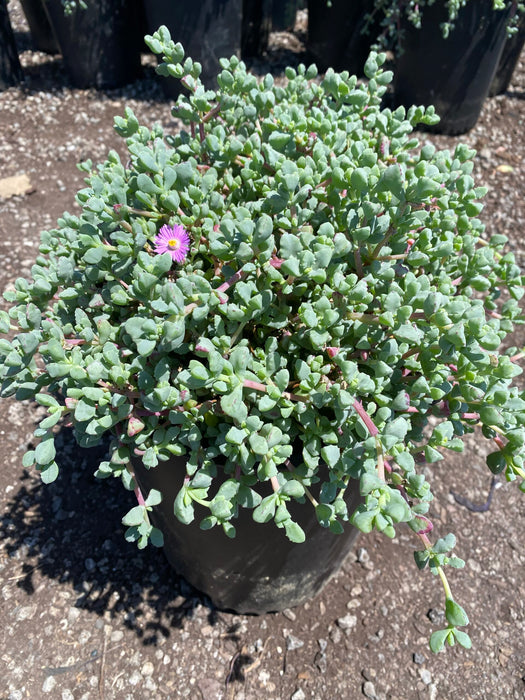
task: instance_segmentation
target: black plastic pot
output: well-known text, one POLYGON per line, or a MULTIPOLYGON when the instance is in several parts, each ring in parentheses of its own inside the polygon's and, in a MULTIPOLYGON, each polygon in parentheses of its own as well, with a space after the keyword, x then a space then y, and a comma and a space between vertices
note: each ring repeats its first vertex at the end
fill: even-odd
POLYGON ((352 74, 363 75, 363 68, 370 51, 370 47, 379 33, 379 24, 372 24, 366 34, 362 33, 365 26, 365 16, 374 10, 374 0, 332 0, 331 7, 327 7, 327 0, 308 0, 308 33, 307 48, 318 68, 324 72, 329 66, 338 71, 347 70, 352 74))
POLYGON ((506 39, 496 72, 490 87, 489 96, 493 96, 505 93, 508 88, 525 42, 525 12, 521 17, 518 26, 518 31, 510 37, 506 39))
MULTIPOLYGON (((202 65, 201 79, 206 86, 215 87, 214 80, 220 70, 219 59, 224 57, 229 58, 233 55, 240 55, 243 0, 169 0, 145 0, 145 10, 149 34, 155 31, 162 25, 167 26, 174 41, 181 42, 187 55, 202 65)), ((179 81, 163 78, 161 83, 167 94, 175 97, 179 91, 179 81)))
POLYGON ((403 34, 400 44, 401 52, 397 58, 394 76, 394 99, 396 104, 408 107, 412 105, 434 105, 442 121, 431 130, 448 134, 458 134, 466 132, 474 126, 479 116, 499 61, 506 38, 506 24, 510 11, 496 11, 492 9, 492 0, 474 0, 461 8, 454 28, 446 39, 441 35, 440 26, 446 19, 444 0, 439 0, 433 5, 425 7, 421 29, 417 29, 407 22, 402 26, 403 34))
POLYGON ((65 15, 61 0, 44 0, 46 11, 61 51, 65 67, 71 81, 75 87, 115 88, 132 82, 140 76, 141 70, 140 52, 144 46, 143 40, 144 28, 139 25, 140 7, 139 0, 89 0, 87 9, 78 8, 70 15, 65 15))
POLYGON ((272 27, 274 31, 285 31, 293 29, 295 22, 298 6, 297 0, 272 0, 272 27))
POLYGON ((0 0, 0 91, 20 83, 23 78, 23 74, 19 59, 17 50, 8 12, 6 0, 0 0))
POLYGON ((243 0, 241 40, 241 58, 246 59, 259 57, 268 47, 269 36, 272 26, 272 0, 243 0))
POLYGON ((22 8, 28 23, 34 48, 36 50, 52 54, 59 52, 59 48, 46 12, 44 8, 44 4, 43 0, 21 0, 22 8))
MULTIPOLYGON (((162 502, 153 508, 153 521, 164 533, 164 552, 173 568, 199 590, 207 594, 218 608, 237 612, 261 614, 280 610, 300 604, 315 596, 338 570, 357 537, 358 531, 347 523, 343 534, 336 535, 318 524, 313 508, 310 503, 300 504, 294 501, 288 506, 292 516, 306 532, 306 541, 300 545, 290 542, 283 531, 272 523, 260 524, 253 521, 251 509, 240 508, 235 524, 237 533, 234 539, 227 538, 220 526, 204 531, 199 528, 199 521, 210 512, 200 507, 195 521, 188 525, 181 524, 173 513, 173 503, 186 474, 184 458, 172 458, 152 469, 146 469, 138 458, 132 459, 136 479, 145 498, 152 487, 164 494, 162 502)), ((356 481, 356 486, 350 492, 347 503, 351 513, 361 500, 356 481)))

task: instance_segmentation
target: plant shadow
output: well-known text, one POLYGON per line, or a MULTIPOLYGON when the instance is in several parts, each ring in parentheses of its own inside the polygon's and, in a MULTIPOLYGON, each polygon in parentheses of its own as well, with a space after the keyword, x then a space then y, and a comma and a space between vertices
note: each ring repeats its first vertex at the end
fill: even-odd
POLYGON ((215 625, 219 620, 219 613, 205 596, 197 591, 170 567, 161 550, 150 546, 140 552, 134 543, 126 543, 121 518, 135 503, 134 494, 125 490, 117 478, 102 483, 92 475, 106 452, 106 445, 87 450, 78 447, 69 429, 62 429, 56 437, 57 461, 60 466, 60 476, 53 484, 45 486, 32 473, 26 472, 18 490, 9 500, 0 520, 0 538, 8 560, 17 560, 16 586, 30 596, 38 594, 43 579, 51 579, 74 591, 77 596, 73 606, 114 620, 134 631, 144 645, 156 645, 161 637, 169 638, 171 629, 183 628, 185 619, 193 617, 197 606, 205 606, 208 624, 215 625))

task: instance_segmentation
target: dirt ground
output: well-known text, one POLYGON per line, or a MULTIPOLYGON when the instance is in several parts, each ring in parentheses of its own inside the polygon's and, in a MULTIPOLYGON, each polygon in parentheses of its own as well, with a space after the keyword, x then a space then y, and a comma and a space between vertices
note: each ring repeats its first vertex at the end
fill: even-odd
MULTIPOLYGON (((524 498, 513 485, 500 484, 489 513, 473 513, 455 503, 450 488, 477 502, 485 501, 490 481, 482 449, 474 440, 467 455, 455 455, 427 470, 437 497, 430 512, 439 537, 453 530, 458 538, 457 554, 468 560, 465 569, 451 572, 452 587, 471 618, 472 651, 454 648, 435 656, 428 650, 427 639, 440 622, 443 595, 436 579, 414 566, 412 552, 417 543, 407 529, 393 543, 378 535, 362 536, 340 573, 314 601, 296 609, 264 616, 241 616, 218 611, 167 566, 161 551, 151 548, 141 552, 123 539, 122 515, 133 505, 132 498, 117 482, 99 482, 92 476, 104 449, 80 450, 66 429, 60 433, 58 457, 62 476, 51 486, 43 487, 35 473, 21 466, 38 414, 33 406, 4 400, 0 406, 0 699, 50 698, 54 700, 192 698, 207 700, 320 700, 368 698, 372 700, 492 700, 525 698, 525 554, 523 546, 524 498)), ((74 194, 84 183, 75 163, 89 158, 99 162, 110 148, 123 149, 112 129, 112 119, 129 105, 147 125, 159 120, 167 128, 177 128, 148 61, 143 79, 123 89, 104 92, 71 89, 59 58, 32 52, 26 24, 17 0, 9 4, 26 78, 23 86, 0 93, 0 178, 25 174, 30 180, 29 193, 0 199, 0 288, 27 274, 38 251, 39 231, 50 226, 64 210, 75 211, 74 194)), ((507 94, 488 100, 479 123, 470 134, 457 138, 421 134, 421 138, 451 149, 460 139, 477 148, 476 180, 490 187, 482 217, 489 231, 506 233, 524 264, 525 100, 525 63, 523 59, 507 94)), ((256 66, 279 73, 285 61, 301 59, 299 35, 274 34, 266 63, 256 66)), ((525 331, 520 331, 515 344, 525 345, 525 331)))

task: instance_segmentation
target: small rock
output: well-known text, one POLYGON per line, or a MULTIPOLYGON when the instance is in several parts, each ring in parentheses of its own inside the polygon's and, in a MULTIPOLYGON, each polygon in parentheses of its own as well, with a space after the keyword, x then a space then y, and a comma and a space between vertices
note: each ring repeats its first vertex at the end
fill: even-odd
POLYGON ((148 661, 143 664, 141 671, 142 676, 150 676, 153 674, 154 670, 154 666, 152 662, 148 661))
POLYGON ((142 681, 142 677, 140 673, 136 670, 128 677, 128 682, 129 684, 134 686, 138 684, 142 681))
POLYGON ((291 609, 287 608, 282 611, 282 613, 288 620, 295 621, 297 616, 296 615, 291 609))
POLYGON ((292 694, 290 700, 305 700, 306 696, 303 690, 299 688, 292 694))
POLYGON ((329 634, 331 640, 334 644, 338 644, 341 640, 342 636, 341 630, 337 627, 333 627, 335 628, 332 628, 329 634))
POLYGON ((86 558, 84 562, 84 565, 87 571, 93 571, 96 567, 95 561, 91 558, 86 558))
POLYGON ((372 668, 368 669, 362 669, 361 673, 365 680, 371 681, 376 678, 377 674, 376 670, 372 668))
POLYGON ((414 663, 419 665, 424 663, 426 659, 426 657, 422 654, 417 652, 413 654, 413 661, 414 663))
POLYGON ((288 651, 294 650, 300 648, 304 646, 304 642, 298 638, 293 635, 289 634, 286 639, 286 647, 288 651))
POLYGON ((16 618, 17 621, 20 621, 28 619, 32 619, 35 614, 37 610, 36 604, 31 604, 33 605, 23 606, 17 611, 16 618))
POLYGON ((320 649, 321 653, 324 653, 326 650, 328 642, 324 639, 319 639, 318 642, 320 649))
POLYGON ((124 636, 124 632, 120 630, 116 630, 111 633, 110 640, 113 642, 117 642, 122 640, 124 636))
POLYGON ((56 684, 56 679, 52 676, 48 676, 45 680, 42 686, 42 692, 44 693, 48 693, 50 692, 55 688, 56 684))
POLYGON ((444 611, 432 608, 427 613, 428 618, 433 624, 438 625, 444 623, 445 616, 444 615, 444 611))
POLYGON ((363 590, 361 585, 360 584, 356 584, 356 585, 352 587, 350 593, 352 597, 359 596, 362 594, 363 590))
POLYGON ((80 611, 79 609, 75 607, 71 607, 68 612, 68 617, 67 615, 68 623, 70 624, 74 624, 74 623, 80 616, 80 611))
POLYGON ((326 654, 321 651, 316 654, 314 661, 315 665, 321 673, 325 673, 327 669, 327 663, 326 654))
POLYGON ((429 685, 431 683, 432 679, 431 672, 427 669, 422 669, 424 668, 420 669, 419 670, 419 674, 421 679, 425 685, 429 685))
POLYGON ((357 616, 349 613, 343 617, 337 619, 337 625, 343 630, 347 630, 351 629, 356 626, 357 622, 357 616))
POLYGON ((364 685, 363 683, 362 691, 365 696, 371 700, 376 700, 377 698, 376 692, 374 684, 370 681, 365 681, 364 685))
POLYGON ((370 556, 366 548, 359 548, 357 554, 357 561, 360 563, 368 563, 370 560, 370 556))

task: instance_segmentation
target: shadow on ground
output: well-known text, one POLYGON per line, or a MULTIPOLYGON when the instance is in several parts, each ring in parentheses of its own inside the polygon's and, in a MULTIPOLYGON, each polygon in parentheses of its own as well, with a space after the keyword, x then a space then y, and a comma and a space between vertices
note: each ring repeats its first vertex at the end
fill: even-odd
MULTIPOLYGON (((134 504, 134 493, 124 491, 119 479, 110 479, 103 483, 93 478, 93 473, 105 455, 106 446, 84 450, 77 446, 70 430, 64 429, 56 436, 57 460, 61 468, 60 476, 53 484, 45 486, 30 473, 25 474, 17 491, 9 500, 0 521, 0 537, 8 557, 23 561, 16 585, 32 597, 43 578, 52 579, 75 591, 77 596, 74 606, 111 619, 117 618, 134 631, 145 645, 156 644, 161 636, 169 637, 171 629, 182 628, 185 618, 192 617, 197 606, 202 604, 207 610, 208 625, 216 625, 220 613, 211 605, 207 598, 194 589, 171 569, 161 550, 152 547, 139 551, 134 544, 125 541, 121 518, 134 504)), ((229 638, 235 641, 235 625, 228 630, 229 638)))

